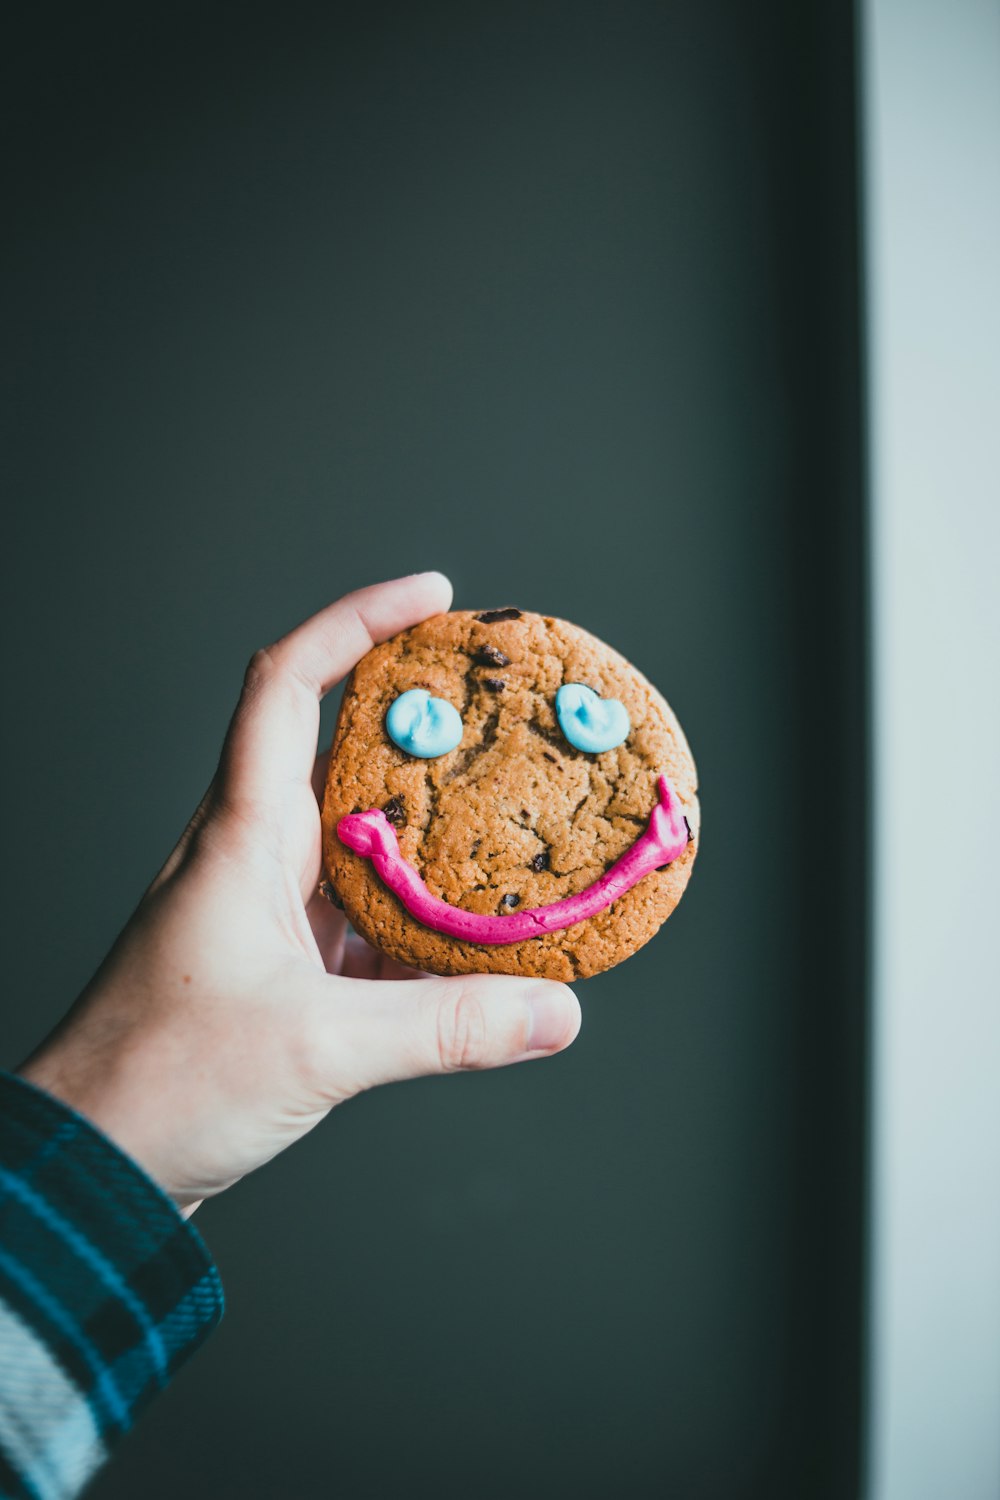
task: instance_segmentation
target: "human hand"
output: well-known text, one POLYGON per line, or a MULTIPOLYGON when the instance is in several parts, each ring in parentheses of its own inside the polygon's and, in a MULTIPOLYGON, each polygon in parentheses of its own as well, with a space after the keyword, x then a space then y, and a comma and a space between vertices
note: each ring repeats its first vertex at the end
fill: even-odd
POLYGON ((251 660, 215 778, 183 836, 90 984, 60 1025, 19 1070, 23 1077, 77 1109, 123 1148, 188 1212, 275 1155, 318 1123, 333 1106, 376 1084, 428 1074, 492 1067, 558 1052, 575 1038, 581 1021, 573 992, 556 982, 481 975, 441 978, 415 975, 347 935, 343 915, 319 894, 321 835, 319 806, 326 756, 316 758, 320 700, 374 644, 450 606, 451 586, 441 574, 427 573, 361 589, 322 611, 251 660))

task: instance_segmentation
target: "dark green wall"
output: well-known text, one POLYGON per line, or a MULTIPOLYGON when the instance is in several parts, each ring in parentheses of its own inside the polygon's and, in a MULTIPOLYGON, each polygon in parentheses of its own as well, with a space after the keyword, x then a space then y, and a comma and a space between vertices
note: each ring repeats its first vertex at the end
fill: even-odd
POLYGON ((6 195, 4 364, 9 375, 5 611, 7 982, 0 1060, 13 1065, 57 1017, 91 972, 204 789, 249 651, 350 586, 406 570, 445 568, 461 608, 511 602, 574 619, 621 649, 663 688, 687 728, 703 779, 704 847, 686 901, 657 940, 619 970, 580 986, 584 1032, 565 1057, 513 1071, 397 1086, 348 1104, 294 1151, 198 1214, 228 1287, 226 1322, 93 1488, 101 1500, 431 1496, 438 1500, 849 1498, 857 1469, 863 1092, 864 702, 851 7, 831 3, 411 3, 404 6, 38 6, 6 40, 13 181, 6 195))

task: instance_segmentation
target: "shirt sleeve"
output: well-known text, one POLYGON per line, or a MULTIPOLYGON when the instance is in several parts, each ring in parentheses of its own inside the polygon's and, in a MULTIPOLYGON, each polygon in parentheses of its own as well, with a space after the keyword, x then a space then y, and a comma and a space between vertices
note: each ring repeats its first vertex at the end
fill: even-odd
POLYGON ((5 1500, 60 1500, 77 1494, 141 1411, 218 1323, 224 1309, 219 1274, 199 1234, 141 1169, 81 1116, 15 1075, 0 1073, 0 1496, 5 1500))

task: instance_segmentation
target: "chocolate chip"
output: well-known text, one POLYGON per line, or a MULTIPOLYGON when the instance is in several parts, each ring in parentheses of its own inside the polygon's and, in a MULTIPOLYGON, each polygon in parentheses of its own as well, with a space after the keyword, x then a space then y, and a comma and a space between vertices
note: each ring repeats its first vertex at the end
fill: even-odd
POLYGON ((513 893, 508 893, 503 896, 501 900, 500 905, 508 909, 512 909, 519 905, 521 899, 520 895, 513 893))
POLYGON ((530 732, 562 751, 570 751, 571 749, 559 730, 548 726, 534 718, 529 720, 527 726, 530 732))
POLYGON ((483 623, 493 623, 506 620, 520 619, 522 612, 514 607, 507 607, 488 611, 476 615, 476 620, 483 623))
POLYGON ((547 760, 554 764, 558 764, 558 760, 556 756, 547 751, 543 751, 543 757, 547 760))
POLYGON ((406 821, 405 805, 402 798, 394 795, 382 808, 383 814, 390 823, 397 827, 403 826, 406 821))
POLYGON ((483 686, 492 693, 496 694, 504 691, 506 685, 503 679, 487 677, 483 679, 483 686))
POLYGON ((537 872, 541 872, 549 868, 550 860, 550 855, 548 851, 540 851, 534 855, 531 861, 531 868, 537 872))
POLYGON ((320 884, 319 889, 320 893, 338 909, 343 909, 343 904, 331 882, 325 879, 320 884))
POLYGON ((498 648, 490 644, 485 644, 478 648, 475 654, 476 661, 481 665, 489 666, 497 668, 503 668, 510 665, 510 658, 498 648))
POLYGON ((476 839, 470 850, 470 859, 474 859, 478 853, 481 843, 481 839, 476 839))
POLYGON ((690 825, 686 816, 684 818, 685 826, 687 830, 688 841, 692 842, 694 837, 690 825))

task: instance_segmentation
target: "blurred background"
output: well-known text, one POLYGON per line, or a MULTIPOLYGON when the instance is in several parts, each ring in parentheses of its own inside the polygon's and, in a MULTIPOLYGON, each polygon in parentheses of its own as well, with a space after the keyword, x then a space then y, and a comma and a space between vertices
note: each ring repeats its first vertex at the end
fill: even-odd
POLYGON ((584 1031, 570 1052, 542 1066, 388 1088, 344 1106, 301 1145, 197 1214, 228 1291, 225 1322, 92 1487, 97 1500, 170 1497, 643 1497, 736 1500, 856 1496, 865 1468, 867 1155, 869 1047, 870 747, 859 21, 844 3, 519 3, 125 7, 25 8, 6 38, 11 152, 5 241, 7 774, 6 973, 0 1063, 15 1066, 78 993, 176 838, 209 779, 248 655, 351 586, 423 567, 448 571, 461 608, 514 604, 571 618, 620 649, 662 688, 686 727, 702 776, 704 844, 687 898, 657 940, 621 968, 580 986, 584 1031))

